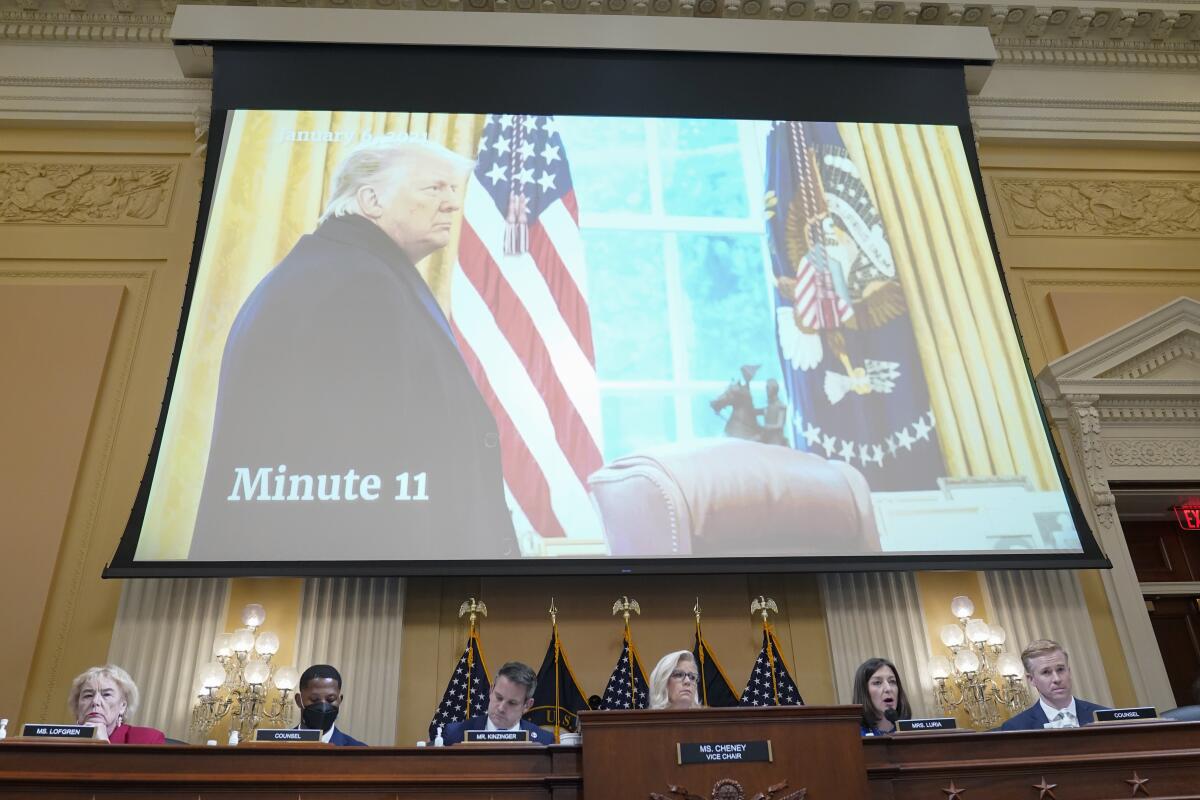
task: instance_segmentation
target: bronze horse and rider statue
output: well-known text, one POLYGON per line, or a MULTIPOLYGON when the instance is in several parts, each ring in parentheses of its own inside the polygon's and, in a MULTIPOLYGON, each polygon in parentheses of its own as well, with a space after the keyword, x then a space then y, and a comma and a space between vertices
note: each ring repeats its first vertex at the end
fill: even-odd
POLYGON ((727 408, 731 409, 723 430, 726 436, 786 446, 790 445, 784 433, 788 407, 779 398, 779 384, 774 378, 767 380, 767 405, 760 408, 755 406, 750 387, 750 382, 759 369, 761 365, 742 365, 741 370, 742 380, 732 380, 722 394, 710 402, 712 409, 719 415, 727 408))

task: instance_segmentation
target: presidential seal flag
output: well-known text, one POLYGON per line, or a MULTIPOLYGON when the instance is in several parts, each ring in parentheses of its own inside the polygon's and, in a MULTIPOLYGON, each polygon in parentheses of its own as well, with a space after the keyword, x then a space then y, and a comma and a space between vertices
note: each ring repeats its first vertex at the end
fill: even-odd
POLYGON ((600 519, 588 493, 587 477, 602 466, 600 401, 582 241, 576 200, 565 147, 553 116, 486 115, 475 168, 468 179, 459 244, 451 282, 451 322, 459 348, 497 424, 505 490, 522 551, 535 550, 541 540, 570 536, 604 540, 600 519))
POLYGON ((792 412, 791 440, 797 448, 842 461, 861 471, 873 491, 931 489, 946 473, 925 375, 912 331, 905 289, 896 268, 891 245, 876 204, 846 148, 836 123, 776 122, 768 135, 765 216, 775 282, 777 347, 792 412))
POLYGON ((429 738, 431 742, 435 737, 439 726, 443 727, 452 722, 462 721, 486 712, 490 690, 489 674, 483 656, 478 633, 472 625, 466 646, 447 685, 441 701, 429 727, 429 738))
POLYGON ((628 625, 626 625, 622 651, 603 693, 600 710, 642 709, 649 708, 649 693, 648 682, 632 642, 628 625))
POLYGON ((805 705, 797 686, 786 666, 780 653, 778 642, 772 630, 764 625, 763 646, 757 658, 739 702, 740 706, 764 706, 805 705))
POLYGON ((578 730, 578 712, 590 708, 586 695, 581 688, 569 665, 559 637, 556 624, 553 624, 550 644, 538 674, 533 707, 524 715, 525 719, 539 726, 553 729, 557 741, 562 729, 573 731, 578 730))

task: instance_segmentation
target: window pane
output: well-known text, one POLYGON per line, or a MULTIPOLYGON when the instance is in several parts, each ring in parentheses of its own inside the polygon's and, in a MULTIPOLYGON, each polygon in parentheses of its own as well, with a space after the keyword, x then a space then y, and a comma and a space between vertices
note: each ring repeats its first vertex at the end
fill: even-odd
POLYGON ((684 290, 685 316, 689 323, 687 346, 691 380, 728 380, 739 377, 741 365, 759 364, 756 382, 780 376, 773 321, 773 304, 763 263, 762 237, 753 235, 716 236, 704 234, 678 234, 678 246, 681 282, 684 290))
POLYGON ((675 413, 673 400, 666 393, 614 393, 602 392, 601 407, 604 435, 604 456, 606 463, 645 448, 673 441, 675 437, 675 413))
POLYGON ((668 329, 666 280, 662 265, 663 242, 660 234, 638 232, 585 230, 583 236, 588 268, 588 295, 596 352, 598 380, 665 380, 671 378, 670 334, 668 329))
POLYGON ((581 213, 619 212, 650 213, 649 175, 646 145, 645 122, 639 119, 594 117, 558 117, 557 122, 569 164, 576 197, 581 213))
POLYGON ((664 187, 664 205, 667 213, 692 216, 745 217, 749 212, 736 122, 729 120, 680 120, 659 120, 659 135, 664 187))
POLYGON ((730 409, 725 409, 719 412, 714 410, 711 403, 724 392, 724 387, 692 395, 692 437, 697 438, 705 438, 722 437, 726 420, 730 414, 730 409))

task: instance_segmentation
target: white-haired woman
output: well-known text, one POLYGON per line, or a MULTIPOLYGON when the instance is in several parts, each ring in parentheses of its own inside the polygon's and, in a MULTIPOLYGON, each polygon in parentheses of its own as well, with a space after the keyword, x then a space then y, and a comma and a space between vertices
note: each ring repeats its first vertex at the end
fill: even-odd
POLYGON ((129 725, 127 721, 137 710, 139 693, 136 685, 128 673, 118 666, 109 664, 90 668, 74 679, 68 701, 68 708, 80 725, 90 725, 96 728, 96 738, 116 744, 166 744, 164 733, 154 728, 129 725))
POLYGON ((650 683, 650 709, 686 710, 701 707, 698 667, 691 652, 686 650, 666 654, 651 672, 650 683))

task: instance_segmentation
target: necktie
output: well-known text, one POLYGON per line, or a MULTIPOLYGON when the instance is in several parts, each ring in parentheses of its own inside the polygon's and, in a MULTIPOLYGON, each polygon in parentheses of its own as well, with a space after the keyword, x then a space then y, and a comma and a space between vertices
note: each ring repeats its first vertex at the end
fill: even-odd
POLYGON ((1077 727, 1077 723, 1075 717, 1069 711, 1064 709, 1059 711, 1044 727, 1049 728, 1070 728, 1077 727))

